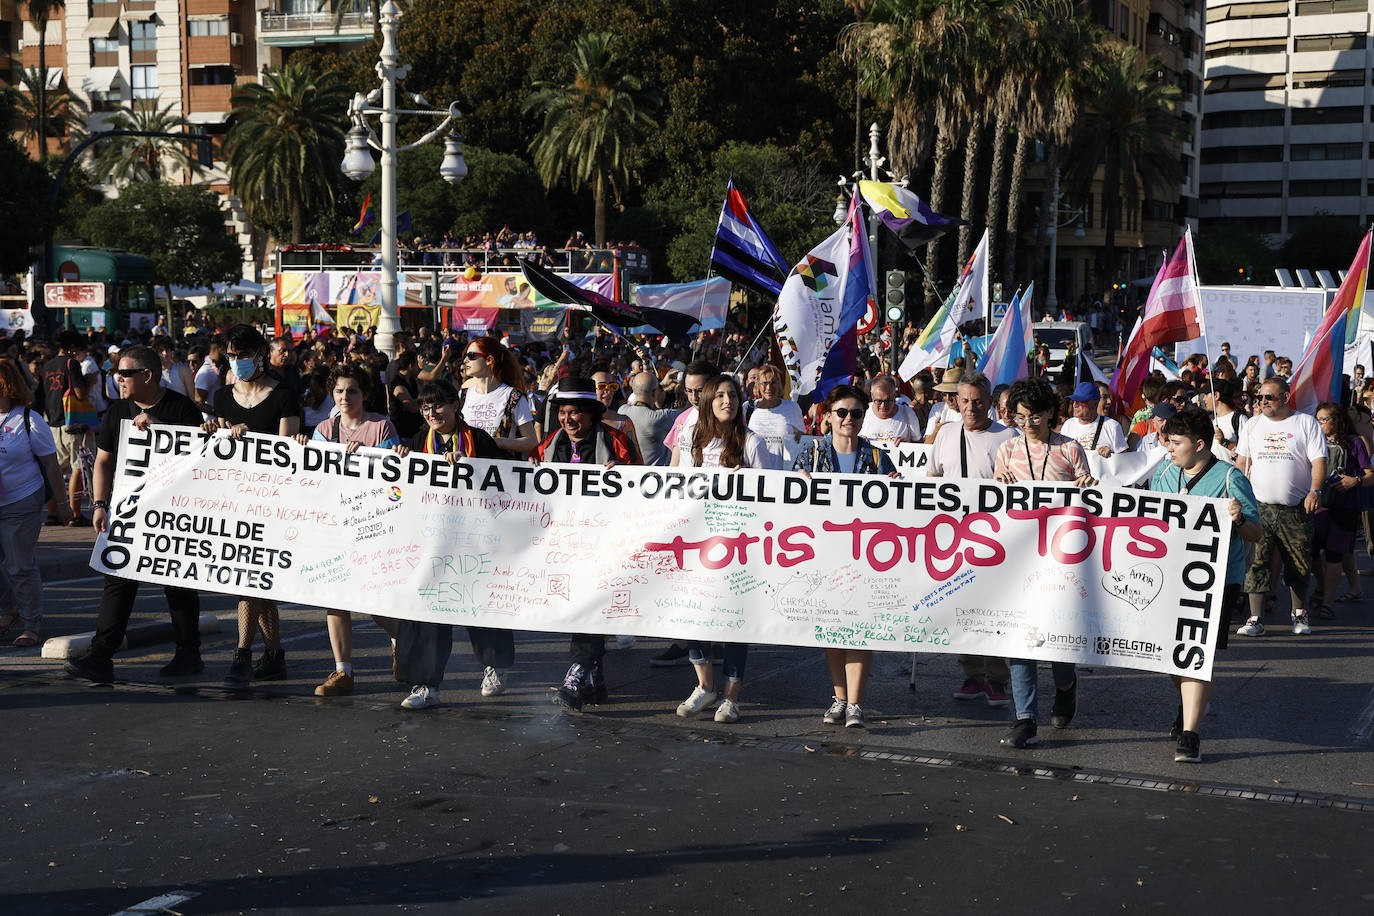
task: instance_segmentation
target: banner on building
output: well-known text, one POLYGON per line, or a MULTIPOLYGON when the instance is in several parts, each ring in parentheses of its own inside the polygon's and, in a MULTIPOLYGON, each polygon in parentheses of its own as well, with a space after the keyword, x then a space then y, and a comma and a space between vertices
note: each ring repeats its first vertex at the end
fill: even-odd
POLYGON ((125 423, 110 523, 91 554, 95 570, 141 580, 426 621, 554 632, 600 632, 732 642, 976 654, 1088 663, 1210 678, 1231 525, 1221 500, 1121 489, 1078 488, 1059 484, 1010 485, 989 481, 662 468, 543 465, 488 460, 449 462, 434 456, 308 444, 276 436, 206 437, 198 429, 155 426, 142 433, 125 423))

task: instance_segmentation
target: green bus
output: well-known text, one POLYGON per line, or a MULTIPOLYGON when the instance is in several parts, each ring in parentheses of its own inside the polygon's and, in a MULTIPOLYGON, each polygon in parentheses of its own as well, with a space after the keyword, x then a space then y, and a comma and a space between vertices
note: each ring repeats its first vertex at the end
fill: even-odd
POLYGON ((54 248, 52 281, 46 285, 42 299, 55 328, 98 329, 121 331, 150 327, 156 320, 158 308, 154 295, 154 270, 152 262, 146 257, 122 250, 87 246, 62 245, 54 248))

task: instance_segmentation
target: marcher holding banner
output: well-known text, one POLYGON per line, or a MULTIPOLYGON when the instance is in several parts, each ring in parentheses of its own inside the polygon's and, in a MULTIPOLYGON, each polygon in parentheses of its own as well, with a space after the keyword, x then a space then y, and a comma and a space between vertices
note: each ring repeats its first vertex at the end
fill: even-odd
POLYGON ((1095 451, 1103 457, 1127 450, 1126 438, 1118 421, 1103 413, 1102 401, 1110 408, 1110 390, 1104 396, 1095 382, 1083 381, 1078 383, 1069 397, 1072 415, 1065 419, 1060 429, 1061 434, 1077 441, 1087 451, 1095 451))
POLYGON ((896 382, 889 376, 877 376, 870 384, 871 401, 860 434, 866 440, 878 443, 888 443, 894 445, 905 442, 920 442, 923 438, 923 427, 913 409, 899 402, 896 382))
MULTIPOLYGON (((196 427, 204 418, 193 400, 161 387, 162 363, 157 353, 149 347, 130 347, 121 352, 116 371, 121 398, 108 405, 95 463, 93 487, 93 524, 98 533, 107 530, 122 433, 121 420, 132 420, 137 427, 145 429, 152 425, 196 427)), ((112 655, 121 647, 141 582, 129 576, 105 575, 95 632, 87 654, 66 661, 65 672, 105 685, 113 681, 112 655)), ((200 604, 198 591, 166 584, 164 588, 176 642, 174 658, 158 672, 161 677, 185 677, 201 673, 205 669, 200 654, 199 618, 200 604)))
POLYGON ((530 454, 538 444, 530 404, 525 395, 526 385, 523 372, 514 353, 491 337, 476 337, 469 342, 462 356, 461 369, 465 381, 461 394, 462 417, 467 426, 483 430, 494 439, 498 447, 509 453, 507 457, 518 457, 530 454))
MULTIPOLYGON (((530 458, 534 462, 585 464, 608 468, 637 463, 637 454, 624 434, 601 421, 606 406, 597 398, 594 382, 589 378, 568 376, 562 379, 550 396, 550 404, 560 426, 535 449, 530 458)), ((563 682, 551 698, 555 704, 579 712, 585 703, 604 703, 608 695, 604 672, 605 640, 603 634, 575 634, 570 637, 570 665, 563 682)))
MULTIPOLYGON (((204 428, 207 433, 226 428, 235 439, 248 432, 293 436, 299 431, 302 409, 299 394, 267 372, 268 344, 260 332, 249 324, 232 326, 226 334, 229 358, 235 378, 235 383, 219 388, 214 399, 215 419, 206 422, 204 428)), ((280 636, 279 611, 275 601, 258 597, 242 597, 238 604, 238 646, 225 681, 226 686, 240 688, 249 686, 252 680, 284 680, 288 676, 280 636), (265 648, 259 666, 252 665, 252 646, 254 635, 261 627, 265 648)))
MULTIPOLYGON (((372 385, 372 375, 358 364, 340 363, 330 375, 329 388, 339 413, 316 426, 312 439, 316 442, 329 442, 343 445, 347 454, 351 454, 361 447, 390 449, 401 443, 389 417, 365 411, 364 404, 372 385)), ((329 608, 326 619, 327 629, 336 669, 314 690, 317 696, 338 696, 352 694, 354 687, 352 658, 353 634, 351 613, 329 608)), ((373 614, 372 620, 384 630, 395 644, 395 620, 373 614)), ((303 445, 308 441, 304 434, 298 434, 297 439, 303 445)))
MULTIPOLYGON (((1181 411, 1165 422, 1164 431, 1172 461, 1156 473, 1151 484, 1152 490, 1178 494, 1223 498, 1228 500, 1226 510, 1234 527, 1225 567, 1225 586, 1218 615, 1213 616, 1208 608, 1203 609, 1203 621, 1194 625, 1204 630, 1209 626, 1216 628, 1216 650, 1226 648, 1234 613, 1243 606, 1242 584, 1245 577, 1245 541, 1257 542, 1262 532, 1258 505, 1249 482, 1241 472, 1215 456, 1211 449, 1214 433, 1213 424, 1201 410, 1189 408, 1181 411)), ((1214 685, 1212 681, 1175 675, 1171 678, 1180 692, 1180 708, 1171 734, 1177 741, 1175 762, 1201 762, 1200 728, 1214 685)))
MULTIPOLYGON (((1048 383, 1037 379, 1016 381, 1012 386, 1008 402, 1023 434, 998 446, 993 477, 1004 482, 1035 481, 1064 481, 1090 487, 1095 482, 1089 474, 1086 456, 1078 442, 1053 432, 1060 398, 1048 383)), ((1009 662, 1016 721, 1010 733, 1000 740, 1003 746, 1024 748, 1038 744, 1037 709, 1037 663, 1031 659, 1013 658, 1009 662)), ((1056 692, 1051 714, 1051 724, 1057 728, 1067 728, 1076 712, 1078 680, 1073 662, 1051 662, 1056 692)))
MULTIPOLYGON (((718 375, 703 386, 699 402, 699 415, 689 444, 679 444, 674 450, 671 466, 737 469, 741 467, 760 469, 777 469, 776 460, 762 437, 746 429, 742 415, 743 398, 738 382, 732 376, 718 375)), ((717 708, 714 718, 716 722, 733 723, 739 718, 738 700, 747 661, 748 643, 722 643, 724 656, 723 673, 727 680, 724 697, 717 708)), ((698 684, 688 699, 678 706, 677 715, 685 717, 696 715, 716 700, 710 645, 707 641, 691 641, 688 646, 689 658, 697 674, 698 684)))
MULTIPOLYGON (((428 428, 417 433, 409 445, 398 445, 392 450, 403 457, 411 451, 441 455, 452 465, 459 459, 504 457, 504 453, 486 432, 467 426, 460 413, 460 394, 450 382, 428 382, 420 389, 419 400, 428 428)), ((404 709, 419 710, 439 705, 439 689, 452 649, 452 624, 430 623, 401 619, 396 622, 394 675, 400 682, 411 684, 411 694, 400 704, 404 709)), ((474 655, 485 668, 480 692, 485 696, 494 696, 504 692, 504 672, 514 661, 514 634, 508 629, 475 627, 468 625, 468 632, 474 655)))
MULTIPOLYGON (((859 435, 868 403, 868 397, 857 387, 840 384, 833 387, 824 402, 823 413, 830 418, 831 433, 811 443, 800 452, 794 461, 791 469, 808 475, 816 473, 879 474, 895 477, 901 476, 884 450, 859 435)), ((872 649, 826 648, 825 655, 833 689, 832 702, 823 715, 824 724, 842 724, 846 727, 867 727, 861 703, 871 669, 872 649)), ((682 705, 690 710, 691 699, 682 705)))
MULTIPOLYGON (((987 410, 992 403, 989 380, 982 372, 975 372, 959 380, 956 404, 962 421, 958 424, 946 424, 937 432, 928 470, 928 476, 989 479, 994 476, 996 453, 1003 443, 1016 437, 1015 431, 989 419, 987 410)), ((964 683, 952 693, 955 700, 985 699, 990 707, 1000 708, 1009 704, 1006 688, 1011 674, 1003 657, 966 654, 957 657, 964 674, 964 683)))

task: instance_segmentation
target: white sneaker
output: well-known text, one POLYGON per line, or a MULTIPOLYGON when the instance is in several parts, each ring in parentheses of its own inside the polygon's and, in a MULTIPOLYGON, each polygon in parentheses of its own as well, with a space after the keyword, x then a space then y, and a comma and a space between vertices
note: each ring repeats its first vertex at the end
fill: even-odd
POLYGON ((677 707, 676 714, 680 717, 687 718, 698 714, 717 699, 717 694, 698 685, 687 699, 677 707))
POLYGON ((843 725, 846 711, 848 705, 846 701, 832 697, 832 703, 823 715, 823 723, 833 725, 843 725))
POLYGON ((1250 636, 1255 637, 1264 635, 1265 629, 1259 618, 1252 616, 1236 631, 1237 635, 1250 636))
POLYGON ((866 728, 866 722, 864 714, 862 710, 859 706, 847 703, 845 720, 844 724, 846 728, 866 728))
POLYGON ((417 710, 435 707, 439 705, 439 693, 437 689, 424 685, 413 686, 412 693, 400 703, 401 707, 408 710, 417 710))
POLYGON ((1292 615, 1292 633, 1295 635, 1307 635, 1311 633, 1311 628, 1308 622, 1308 614, 1304 611, 1300 610, 1292 615))
POLYGON ((636 637, 633 635, 616 635, 616 648, 622 650, 627 650, 633 648, 636 643, 636 637))
POLYGON ((498 696, 504 693, 505 689, 502 672, 488 665, 485 669, 481 684, 481 696, 490 697, 498 696))
POLYGON ((726 697, 718 706, 714 716, 714 721, 718 723, 733 723, 737 721, 739 717, 739 709, 737 701, 726 697))

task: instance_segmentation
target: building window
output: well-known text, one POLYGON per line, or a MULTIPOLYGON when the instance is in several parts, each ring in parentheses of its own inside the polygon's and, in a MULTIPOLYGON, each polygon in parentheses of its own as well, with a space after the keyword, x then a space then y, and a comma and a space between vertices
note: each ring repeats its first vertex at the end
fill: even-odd
POLYGON ((1203 149, 1201 156, 1202 165, 1212 165, 1278 162, 1282 161, 1283 146, 1264 146, 1213 147, 1203 149))
POLYGON ((1293 144, 1290 149, 1290 160, 1295 161, 1311 161, 1358 160, 1361 155, 1361 143, 1330 143, 1328 144, 1293 144))
POLYGON ((214 19, 205 19, 189 20, 188 25, 188 35, 192 37, 215 36, 227 36, 231 30, 228 16, 214 19))
POLYGON ((130 48, 132 52, 156 52, 156 24, 152 22, 130 22, 129 25, 131 37, 130 48))
POLYGON ((1282 194, 1282 183, 1278 181, 1236 181, 1234 182, 1210 182, 1202 184, 1200 188, 1200 195, 1206 199, 1223 198, 1279 198, 1282 194))
POLYGON ((1360 179, 1325 179, 1323 180, 1289 180, 1289 195, 1295 197, 1312 197, 1327 196, 1358 197, 1360 193, 1360 179))
POLYGON ((1292 109, 1291 117, 1293 125, 1317 125, 1361 123, 1363 118, 1363 106, 1344 106, 1339 107, 1297 108, 1292 109))
POLYGON ((1315 15, 1324 15, 1344 13, 1367 13, 1367 0, 1299 0, 1296 4, 1296 16, 1315 15))
POLYGON ((1293 72, 1292 77, 1292 85, 1294 89, 1309 88, 1323 88, 1361 86, 1365 85, 1365 69, 1357 69, 1329 71, 1293 72))
POLYGON ((1229 20, 1267 18, 1286 18, 1288 14, 1288 0, 1271 0, 1271 2, 1249 3, 1218 6, 1209 6, 1206 11, 1206 19, 1207 23, 1229 20))
POLYGON ((132 97, 136 99, 156 99, 159 95, 159 89, 157 69, 156 65, 141 65, 131 67, 131 77, 132 97))
POLYGON ((236 68, 229 66, 210 66, 193 68, 189 72, 189 84, 193 86, 226 85, 232 85, 236 82, 237 76, 236 68))
POLYGON ((118 56, 119 48, 118 39, 98 38, 91 40, 91 54, 92 66, 118 66, 119 62, 118 56))
POLYGON ((1282 54, 1286 52, 1286 39, 1244 39, 1240 40, 1212 42, 1208 44, 1205 54, 1206 59, 1231 56, 1251 56, 1269 54, 1282 54))
POLYGON ((1365 34, 1333 34, 1325 35, 1298 37, 1294 39, 1294 52, 1316 52, 1331 51, 1364 50, 1366 39, 1365 34))
POLYGON ((1242 110, 1214 112, 1205 114, 1202 123, 1202 130, 1237 128, 1283 127, 1284 113, 1282 109, 1261 109, 1259 110, 1242 110))
POLYGON ((1228 75, 1206 80, 1204 87, 1205 93, 1211 93, 1231 91, 1245 91, 1271 89, 1283 89, 1285 84, 1285 75, 1281 74, 1246 73, 1228 75))

